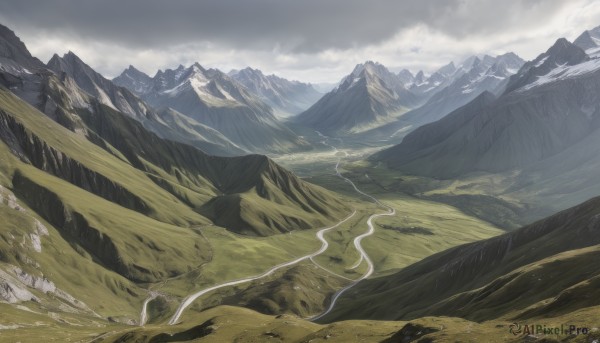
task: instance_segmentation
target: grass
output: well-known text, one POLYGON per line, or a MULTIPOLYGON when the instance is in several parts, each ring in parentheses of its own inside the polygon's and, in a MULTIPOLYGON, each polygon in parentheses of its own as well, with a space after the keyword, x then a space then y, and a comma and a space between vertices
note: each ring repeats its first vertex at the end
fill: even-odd
MULTIPOLYGON (((525 336, 514 336, 509 330, 510 321, 496 320, 480 323, 452 317, 426 317, 408 321, 342 321, 327 325, 321 325, 310 323, 292 315, 274 316, 263 315, 247 309, 225 306, 219 306, 200 313, 184 323, 174 326, 151 325, 144 328, 116 329, 96 342, 112 342, 118 339, 122 342, 149 342, 153 339, 161 338, 165 341, 181 342, 193 340, 197 342, 262 342, 269 341, 292 342, 329 342, 344 343, 348 342, 389 343, 405 341, 445 342, 489 342, 493 343, 508 342, 522 342, 525 336)), ((539 319, 534 322, 519 322, 523 325, 530 324, 552 327, 570 323, 578 326, 592 328, 591 334, 577 336, 536 334, 527 338, 532 341, 559 342, 589 342, 600 337, 597 323, 600 316, 600 307, 592 307, 566 316, 539 319)))
POLYGON ((454 207, 429 201, 416 199, 411 196, 384 196, 380 198, 384 203, 396 209, 396 217, 383 217, 376 220, 376 224, 401 227, 421 227, 430 230, 433 235, 426 235, 418 234, 410 235, 378 226, 373 236, 364 240, 363 246, 375 264, 376 276, 392 272, 416 262, 428 256, 455 246, 492 237, 503 233, 503 231, 484 221, 467 215, 454 207))

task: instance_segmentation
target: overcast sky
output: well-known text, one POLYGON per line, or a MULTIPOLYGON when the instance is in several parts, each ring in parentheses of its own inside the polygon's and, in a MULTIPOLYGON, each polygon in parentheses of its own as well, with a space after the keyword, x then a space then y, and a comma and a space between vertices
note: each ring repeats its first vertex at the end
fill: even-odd
POLYGON ((497 54, 513 51, 525 59, 531 59, 547 49, 558 37, 565 37, 572 41, 583 31, 600 25, 600 0, 437 0, 433 1, 415 0, 199 0, 89 0, 0 0, 0 22, 16 32, 34 55, 46 62, 54 53, 63 54, 71 50, 98 71, 110 78, 117 75, 130 64, 153 76, 157 70, 190 64, 196 61, 206 67, 215 67, 224 71, 250 66, 291 79, 313 82, 337 82, 357 64, 367 60, 376 60, 394 70, 405 69, 430 72, 450 61, 458 62, 471 54, 497 54))

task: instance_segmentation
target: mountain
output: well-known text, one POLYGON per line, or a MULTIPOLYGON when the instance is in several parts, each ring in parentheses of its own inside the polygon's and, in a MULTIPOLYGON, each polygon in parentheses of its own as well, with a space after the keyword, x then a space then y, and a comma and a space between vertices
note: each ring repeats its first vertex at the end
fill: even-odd
POLYGON ((589 60, 589 56, 582 49, 563 38, 555 41, 555 44, 545 52, 532 61, 525 63, 516 75, 511 77, 506 88, 505 93, 511 92, 519 88, 528 89, 549 81, 555 76, 560 76, 567 67, 576 65, 589 60))
MULTIPOLYGON (((232 237, 247 244, 261 241, 250 236, 270 236, 293 231, 326 226, 347 216, 350 210, 335 194, 302 180, 264 156, 221 157, 208 155, 192 146, 164 139, 146 129, 139 120, 114 108, 120 103, 109 95, 128 94, 117 88, 111 93, 99 88, 107 96, 98 98, 80 88, 69 73, 96 86, 111 87, 82 65, 71 65, 75 58, 68 57, 54 60, 53 66, 65 71, 57 75, 49 70, 26 71, 18 60, 10 60, 12 75, 3 68, 3 80, 25 80, 21 74, 39 81, 35 90, 42 93, 50 113, 62 116, 54 119, 11 92, 11 87, 0 86, 0 215, 4 223, 0 236, 0 296, 3 313, 22 313, 10 317, 22 323, 32 320, 67 321, 78 316, 85 326, 97 322, 136 323, 149 284, 189 275, 212 260, 214 248, 201 230, 210 227, 220 237, 232 237)), ((171 110, 162 116, 176 118, 182 116, 171 110)))
MULTIPOLYGON (((422 106, 403 115, 401 120, 416 128, 424 124, 438 120, 454 110, 466 104, 485 91, 495 92, 504 85, 508 81, 509 77, 517 72, 523 64, 523 60, 513 53, 508 53, 495 57, 486 55, 481 59, 476 57, 469 63, 470 69, 459 72, 455 72, 459 69, 454 69, 453 73, 459 74, 453 76, 454 80, 446 86, 441 88, 422 106)), ((467 63, 463 63, 462 67, 467 63)))
POLYGON ((599 292, 600 263, 600 198, 596 198, 514 231, 488 239, 455 247, 428 257, 407 267, 392 275, 365 281, 359 284, 352 293, 342 296, 336 309, 324 320, 328 322, 344 319, 409 320, 420 317, 435 316, 459 317, 478 322, 499 319, 510 322, 521 322, 562 316, 597 309, 599 292))
POLYGON ((112 80, 113 83, 117 85, 128 89, 135 94, 139 96, 143 95, 151 90, 153 85, 152 78, 148 75, 138 70, 133 66, 131 65, 126 69, 117 77, 112 80))
POLYGON ((576 45, 586 51, 592 49, 600 47, 600 26, 593 29, 584 31, 580 36, 574 40, 573 44, 576 45))
POLYGON ((336 133, 348 133, 359 132, 378 125, 391 121, 396 117, 419 103, 418 97, 406 89, 399 77, 380 64, 370 61, 356 66, 352 73, 345 77, 335 89, 328 93, 307 110, 295 118, 296 122, 315 129, 327 134, 336 133))
POLYGON ((297 150, 305 150, 310 148, 309 144, 301 139, 286 127, 274 116, 272 108, 234 79, 216 69, 205 69, 200 64, 196 63, 187 68, 181 65, 175 69, 159 70, 149 84, 146 78, 138 73, 132 72, 131 67, 115 80, 125 86, 130 87, 134 90, 146 90, 140 97, 147 103, 157 109, 170 108, 190 118, 196 122, 217 130, 235 144, 245 150, 255 152, 287 152, 297 150), (128 76, 134 79, 127 83, 128 76))
POLYGON ((600 181, 593 170, 600 164, 598 149, 600 142, 600 97, 600 59, 590 58, 578 47, 560 38, 552 47, 532 61, 525 63, 517 74, 510 77, 504 93, 497 98, 489 92, 482 94, 474 100, 437 121, 420 127, 407 135, 401 143, 371 156, 372 160, 385 162, 391 167, 407 173, 445 179, 449 178, 466 177, 475 173, 499 173, 510 179, 510 185, 502 189, 503 194, 518 194, 536 204, 560 210, 585 200, 600 191, 600 181))
POLYGON ((440 89, 444 87, 461 73, 462 69, 461 67, 457 68, 452 61, 450 63, 440 68, 429 76, 425 76, 424 71, 420 71, 411 79, 411 75, 407 74, 407 70, 400 71, 398 75, 402 80, 406 80, 404 83, 407 88, 414 93, 420 96, 425 100, 432 96, 440 89))
POLYGON ((496 100, 491 93, 484 93, 475 100, 438 121, 421 127, 406 136, 402 143, 378 154, 375 158, 385 160, 393 167, 430 176, 453 177, 472 171, 498 172, 522 167, 557 153, 593 132, 596 128, 595 109, 596 100, 586 95, 597 88, 598 73, 593 70, 600 67, 598 60, 589 61, 583 50, 563 39, 559 39, 548 51, 532 61, 524 64, 517 74, 510 77, 505 94, 496 100), (575 88, 586 92, 574 92, 575 88))
POLYGON ((150 115, 151 109, 137 97, 126 89, 117 86, 107 79, 103 77, 86 64, 77 56, 73 52, 69 52, 61 57, 56 54, 48 62, 47 67, 58 75, 64 74, 73 79, 80 88, 92 96, 98 99, 104 104, 114 109, 140 120, 150 115))
POLYGON ((272 107, 276 115, 280 117, 287 117, 298 114, 305 110, 317 101, 323 95, 310 84, 303 83, 298 81, 292 81, 273 75, 266 76, 259 70, 248 67, 241 70, 230 72, 228 75, 241 84, 267 104, 272 107))
POLYGON ((329 92, 339 85, 339 83, 338 82, 330 83, 326 82, 322 82, 320 83, 316 83, 312 84, 313 88, 314 88, 319 92, 323 94, 324 94, 329 92))
POLYGON ((438 120, 454 110, 470 102, 483 92, 488 91, 495 93, 501 93, 504 89, 510 76, 516 73, 523 64, 523 60, 513 53, 508 53, 494 57, 486 55, 481 57, 473 56, 468 58, 456 67, 453 62, 441 68, 427 79, 421 71, 417 77, 410 78, 411 73, 406 70, 400 72, 411 90, 415 91, 415 80, 421 79, 420 88, 427 89, 432 89, 431 94, 425 95, 428 100, 422 105, 411 110, 389 123, 365 132, 361 137, 363 140, 380 141, 387 141, 391 143, 397 143, 407 134, 413 130, 425 124, 438 120), (430 85, 425 87, 425 83, 430 85))
MULTIPOLYGON (((83 100, 87 97, 97 98, 104 104, 114 109, 126 114, 142 123, 146 129, 153 131, 161 137, 192 145, 199 148, 208 153, 224 156, 241 155, 248 153, 246 151, 215 130, 192 120, 183 120, 178 116, 174 116, 175 112, 168 109, 164 109, 158 112, 126 88, 118 86, 95 71, 72 52, 60 57, 55 54, 48 63, 48 68, 54 72, 61 79, 63 84, 70 85, 70 90, 64 94, 70 93, 70 98, 80 99, 74 108, 89 108, 89 100, 83 100)), ((42 94, 53 87, 47 87, 39 90, 38 99, 48 98, 42 94)), ((130 74, 136 74, 129 68, 130 74)), ((35 101, 29 103, 36 105, 35 101)))
POLYGON ((400 80, 405 86, 414 83, 415 79, 415 77, 408 69, 404 69, 397 73, 400 80))

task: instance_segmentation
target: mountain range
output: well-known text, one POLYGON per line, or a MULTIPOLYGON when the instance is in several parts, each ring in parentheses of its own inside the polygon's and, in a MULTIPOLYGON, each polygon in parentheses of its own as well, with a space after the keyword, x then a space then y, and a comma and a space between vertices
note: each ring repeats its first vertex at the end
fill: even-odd
POLYGON ((356 132, 363 131, 371 127, 388 122, 405 112, 419 103, 419 98, 405 87, 397 76, 382 65, 371 61, 356 66, 351 74, 345 77, 335 89, 328 93, 307 110, 294 118, 296 122, 323 132, 329 134, 356 132))
POLYGON ((502 91, 511 75, 515 74, 523 64, 523 60, 512 52, 495 57, 485 55, 481 57, 473 56, 467 59, 457 67, 452 62, 442 67, 428 77, 421 71, 415 75, 405 69, 395 74, 380 64, 370 61, 356 66, 353 72, 342 80, 336 89, 327 94, 310 108, 296 118, 297 122, 332 135, 350 135, 367 139, 396 141, 412 130, 422 125, 439 119, 459 107, 471 101, 481 93, 487 91, 498 93, 502 91))
POLYGON ((265 75, 259 70, 248 67, 240 70, 233 70, 227 74, 241 84, 273 108, 275 114, 279 117, 288 117, 296 115, 304 111, 316 102, 323 94, 319 92, 310 84, 304 83, 297 81, 292 81, 273 75, 265 75))
POLYGON ((579 47, 562 38, 532 61, 525 63, 516 75, 511 76, 506 84, 504 92, 498 96, 486 91, 469 103, 435 122, 419 127, 405 137, 401 143, 373 156, 372 160, 385 162, 391 167, 407 173, 438 178, 465 177, 483 172, 510 175, 516 171, 518 175, 509 177, 511 186, 503 188, 503 193, 537 194, 534 201, 549 206, 555 210, 571 206, 587 199, 600 190, 597 176, 593 171, 598 165, 598 136, 600 63, 598 57, 590 57, 579 47))
MULTIPOLYGON (((137 93, 140 98, 154 108, 164 111, 170 109, 186 116, 195 123, 200 123, 217 131, 237 146, 247 151, 256 152, 285 152, 311 149, 310 145, 290 130, 274 115, 273 108, 263 101, 265 94, 255 94, 233 78, 216 69, 205 69, 198 62, 188 67, 181 65, 175 69, 160 70, 152 78, 130 66, 113 82, 137 93)), ((292 99, 288 105, 280 104, 287 109, 291 105, 292 99)), ((282 78, 278 83, 285 84, 282 78)))

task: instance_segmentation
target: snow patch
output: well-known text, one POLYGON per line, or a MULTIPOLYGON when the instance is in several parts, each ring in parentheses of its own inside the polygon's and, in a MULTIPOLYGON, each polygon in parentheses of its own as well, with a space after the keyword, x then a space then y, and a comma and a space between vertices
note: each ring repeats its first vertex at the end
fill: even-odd
POLYGON ((545 57, 541 59, 543 60, 538 61, 534 66, 535 67, 539 67, 550 57, 548 56, 545 57))
POLYGON ((559 65, 547 74, 542 76, 539 76, 537 80, 531 83, 520 88, 519 91, 523 91, 528 90, 535 87, 546 84, 561 80, 572 78, 590 73, 596 71, 600 69, 600 59, 594 59, 572 66, 568 66, 565 64, 559 65))
POLYGON ((592 58, 599 58, 600 56, 600 46, 598 47, 591 48, 586 50, 586 54, 592 58))

